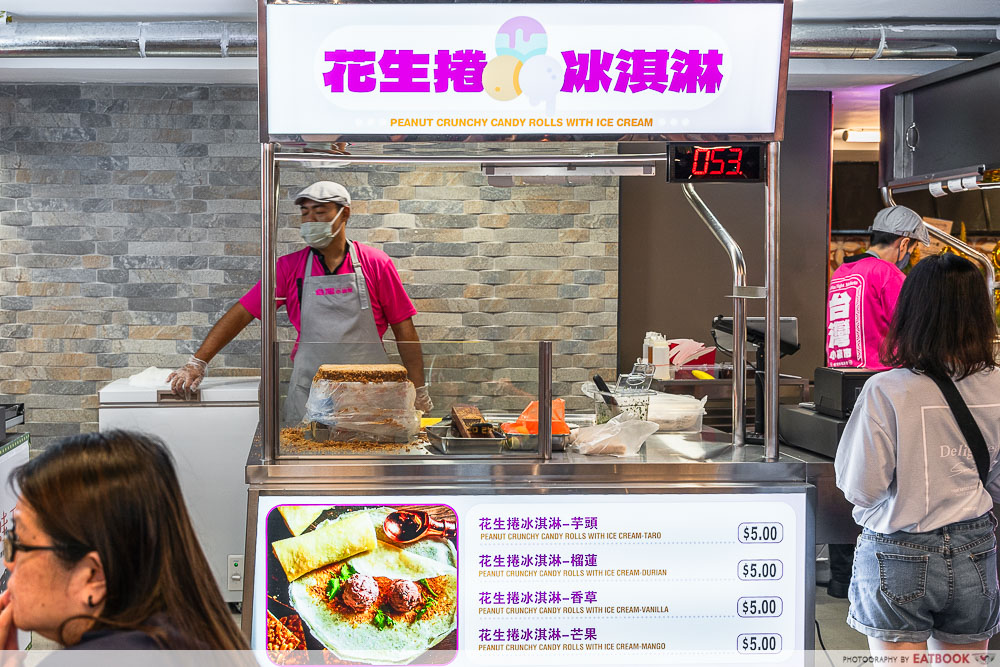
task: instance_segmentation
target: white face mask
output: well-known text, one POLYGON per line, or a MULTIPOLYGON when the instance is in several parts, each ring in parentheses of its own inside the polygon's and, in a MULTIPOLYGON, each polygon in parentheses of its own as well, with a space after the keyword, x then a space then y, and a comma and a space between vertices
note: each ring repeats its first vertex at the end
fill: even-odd
POLYGON ((333 225, 344 211, 342 207, 333 220, 326 222, 318 221, 306 222, 301 225, 300 229, 300 233, 305 243, 315 249, 321 250, 328 246, 332 241, 342 230, 344 225, 341 225, 335 233, 333 230, 333 225))

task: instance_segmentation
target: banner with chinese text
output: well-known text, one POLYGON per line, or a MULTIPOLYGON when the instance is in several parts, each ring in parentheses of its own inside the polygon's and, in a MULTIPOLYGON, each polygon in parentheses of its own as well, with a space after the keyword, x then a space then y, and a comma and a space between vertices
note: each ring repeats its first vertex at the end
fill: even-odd
POLYGON ((266 6, 266 48, 260 53, 266 76, 266 131, 270 136, 457 135, 607 135, 611 134, 760 136, 774 133, 781 82, 783 2, 744 3, 446 4, 282 4, 266 6))

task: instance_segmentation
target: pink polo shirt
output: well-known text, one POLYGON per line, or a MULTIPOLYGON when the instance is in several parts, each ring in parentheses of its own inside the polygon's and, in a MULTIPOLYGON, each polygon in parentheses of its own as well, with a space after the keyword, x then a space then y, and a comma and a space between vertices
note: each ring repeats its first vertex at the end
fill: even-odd
POLYGON ((874 370, 886 370, 890 368, 882 363, 879 357, 880 346, 887 333, 905 276, 895 265, 872 255, 866 254, 857 259, 851 258, 835 270, 830 283, 826 316, 827 330, 826 352, 828 367, 862 367, 874 370))
MULTIPOLYGON (((403 286, 397 270, 390 257, 380 250, 353 241, 370 295, 373 315, 379 336, 383 336, 389 326, 397 324, 410 318, 417 313, 403 286)), ((305 264, 310 248, 306 247, 301 250, 278 257, 275 274, 277 307, 285 307, 289 318, 296 331, 300 331, 301 307, 297 279, 303 277, 305 264)), ((261 314, 261 286, 259 281, 238 301, 258 320, 261 314)), ((342 264, 333 271, 335 275, 347 274, 355 271, 349 253, 342 264)), ((325 272, 319 260, 314 255, 311 276, 322 276, 325 272)), ((298 335, 291 355, 293 359, 298 343, 298 335)))

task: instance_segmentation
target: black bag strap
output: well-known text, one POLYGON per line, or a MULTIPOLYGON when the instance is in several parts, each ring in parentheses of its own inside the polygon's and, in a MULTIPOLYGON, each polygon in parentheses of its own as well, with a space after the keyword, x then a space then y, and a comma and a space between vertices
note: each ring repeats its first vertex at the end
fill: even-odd
POLYGON ((943 378, 927 373, 930 378, 935 382, 944 396, 968 444, 977 468, 980 479, 985 489, 990 468, 991 457, 982 432, 968 407, 951 378, 943 378))

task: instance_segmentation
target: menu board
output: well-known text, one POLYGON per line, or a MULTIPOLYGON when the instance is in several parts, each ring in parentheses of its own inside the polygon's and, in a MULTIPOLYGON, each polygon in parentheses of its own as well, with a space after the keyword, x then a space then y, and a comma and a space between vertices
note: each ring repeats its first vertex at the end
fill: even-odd
POLYGON ((261 497, 254 581, 253 647, 275 664, 329 664, 330 658, 351 664, 572 665, 733 664, 800 664, 805 646, 807 505, 804 491, 792 493, 725 493, 721 494, 375 497, 261 497))

